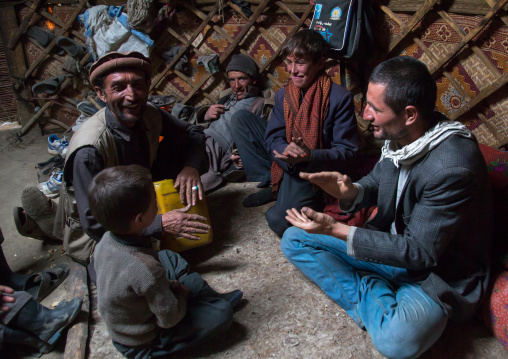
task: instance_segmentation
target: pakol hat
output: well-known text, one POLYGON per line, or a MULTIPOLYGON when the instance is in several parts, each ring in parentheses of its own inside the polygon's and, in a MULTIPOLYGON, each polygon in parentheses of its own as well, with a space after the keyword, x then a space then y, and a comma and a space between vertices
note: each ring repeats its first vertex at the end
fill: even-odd
POLYGON ((255 61, 249 56, 242 54, 233 55, 226 69, 226 72, 233 71, 239 71, 244 73, 248 75, 252 78, 256 78, 258 74, 258 70, 255 61))
POLYGON ((125 53, 117 52, 111 52, 106 54, 101 57, 90 67, 89 74, 91 86, 94 86, 97 79, 103 76, 111 73, 118 69, 129 68, 139 68, 149 76, 150 78, 152 69, 151 61, 142 54, 138 52, 133 51, 125 53))

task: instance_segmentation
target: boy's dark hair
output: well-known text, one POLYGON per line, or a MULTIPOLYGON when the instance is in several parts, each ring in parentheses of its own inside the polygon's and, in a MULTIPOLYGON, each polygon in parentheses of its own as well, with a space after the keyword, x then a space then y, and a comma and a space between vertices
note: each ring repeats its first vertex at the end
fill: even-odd
POLYGON ((373 71, 370 76, 369 83, 386 85, 383 101, 398 115, 402 113, 406 106, 413 106, 420 112, 425 120, 430 121, 435 107, 437 96, 437 87, 435 82, 426 65, 420 61, 409 56, 398 56, 385 61, 379 64, 373 71))
POLYGON ((304 29, 299 31, 289 39, 287 43, 282 48, 281 52, 284 57, 291 56, 298 58, 302 58, 308 56, 312 59, 312 62, 316 63, 323 57, 327 58, 328 55, 329 45, 323 37, 316 31, 308 29, 304 29))
POLYGON ((95 219, 107 230, 115 234, 128 234, 130 230, 130 224, 137 214, 146 212, 149 208, 152 198, 154 192, 154 188, 150 172, 145 168, 138 165, 129 165, 106 168, 94 177, 90 184, 88 191, 88 197, 90 210, 95 219))

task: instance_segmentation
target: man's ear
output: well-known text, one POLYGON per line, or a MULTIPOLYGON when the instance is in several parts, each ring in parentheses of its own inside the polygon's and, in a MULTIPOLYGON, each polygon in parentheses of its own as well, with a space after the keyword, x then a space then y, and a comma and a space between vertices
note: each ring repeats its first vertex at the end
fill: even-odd
POLYGON ((102 88, 98 86, 94 86, 94 89, 99 98, 104 102, 108 102, 106 100, 106 96, 102 88))
POLYGON ((406 122, 406 126, 409 126, 415 123, 419 116, 418 109, 417 111, 416 107, 411 105, 412 106, 406 106, 405 111, 406 122))

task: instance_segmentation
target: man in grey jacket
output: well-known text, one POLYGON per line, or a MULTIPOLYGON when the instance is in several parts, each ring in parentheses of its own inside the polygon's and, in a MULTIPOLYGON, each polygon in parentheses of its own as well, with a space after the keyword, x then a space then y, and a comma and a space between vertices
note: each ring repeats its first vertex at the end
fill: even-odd
POLYGON ((348 176, 337 172, 305 173, 300 175, 337 198, 341 209, 351 212, 377 205, 377 213, 362 229, 336 222, 330 217, 307 208, 288 210, 286 218, 295 226, 285 232, 280 246, 286 257, 344 309, 359 326, 368 331, 377 350, 389 358, 415 358, 432 346, 442 334, 449 319, 462 322, 472 316, 487 289, 492 235, 492 203, 486 165, 475 138, 460 122, 451 122, 434 110, 437 90, 435 82, 425 65, 416 59, 403 56, 384 61, 374 69, 369 82, 364 119, 369 121, 375 138, 386 140, 380 160, 371 173, 353 184, 348 176))
POLYGON ((232 173, 241 168, 239 156, 234 153, 234 142, 231 127, 234 114, 241 110, 247 110, 260 116, 264 103, 264 98, 259 96, 260 91, 256 86, 258 78, 258 72, 256 64, 252 58, 243 54, 233 56, 226 69, 231 93, 220 98, 217 103, 209 107, 203 117, 204 121, 211 122, 209 126, 205 131, 206 141, 206 149, 209 161, 209 170, 201 176, 204 190, 209 191, 217 188, 224 182, 226 178, 233 179, 232 173), (236 165, 232 163, 235 159, 236 165))

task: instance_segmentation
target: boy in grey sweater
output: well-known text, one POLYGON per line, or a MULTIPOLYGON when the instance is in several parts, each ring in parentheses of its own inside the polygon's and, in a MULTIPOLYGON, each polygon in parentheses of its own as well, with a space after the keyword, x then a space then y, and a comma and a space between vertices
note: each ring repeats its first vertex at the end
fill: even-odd
POLYGON ((150 237, 142 237, 142 230, 152 223, 158 210, 151 176, 148 170, 137 165, 106 168, 92 180, 88 193, 91 213, 107 231, 97 246, 94 254, 99 312, 105 321, 116 348, 128 358, 163 357, 193 345, 228 329, 232 321, 233 309, 240 301, 243 295, 240 290, 219 294, 214 290, 196 273, 190 273, 187 262, 178 254, 167 250, 158 252, 152 248, 150 237))

